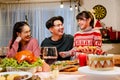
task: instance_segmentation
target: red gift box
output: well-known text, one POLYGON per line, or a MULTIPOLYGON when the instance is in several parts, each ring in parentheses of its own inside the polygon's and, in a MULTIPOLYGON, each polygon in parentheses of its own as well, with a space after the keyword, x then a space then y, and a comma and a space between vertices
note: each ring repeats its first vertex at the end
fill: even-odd
POLYGON ((109 32, 110 36, 110 40, 120 40, 120 31, 112 31, 114 32, 109 32))
POLYGON ((110 40, 117 40, 116 35, 116 31, 112 32, 109 32, 110 38, 110 40))
POLYGON ((120 30, 118 33, 118 40, 120 40, 120 30))

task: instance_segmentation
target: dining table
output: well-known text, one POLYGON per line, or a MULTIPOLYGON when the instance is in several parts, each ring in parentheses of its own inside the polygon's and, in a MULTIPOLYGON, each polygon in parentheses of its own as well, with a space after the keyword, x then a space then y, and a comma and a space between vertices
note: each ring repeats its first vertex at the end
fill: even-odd
POLYGON ((102 71, 92 70, 87 66, 81 66, 83 67, 79 66, 78 68, 79 69, 73 72, 61 72, 57 71, 57 72, 52 71, 48 72, 37 72, 32 75, 36 75, 40 77, 41 79, 42 80, 120 80, 120 65, 119 67, 120 63, 120 55, 118 54, 114 56, 115 66, 116 67, 112 70, 108 71, 102 71))
POLYGON ((88 69, 90 68, 87 66, 82 66, 84 67, 80 67, 79 66, 78 71, 72 72, 59 72, 59 73, 55 79, 49 77, 54 73, 50 72, 40 72, 34 74, 39 76, 40 78, 41 76, 41 80, 120 80, 120 67, 116 67, 112 70, 108 71, 100 71, 88 69))
POLYGON ((80 74, 77 70, 76 72, 59 72, 58 76, 56 78, 52 77, 53 75, 53 73, 51 72, 38 72, 34 74, 37 75, 42 79, 40 80, 85 80, 85 76, 87 75, 80 74))
POLYGON ((38 72, 34 74, 37 75, 40 77, 41 77, 42 80, 120 80, 120 55, 119 54, 115 54, 117 55, 114 55, 115 66, 113 70, 106 71, 102 71, 92 70, 87 66, 81 66, 83 67, 79 66, 77 71, 71 72, 60 72, 58 73, 60 74, 56 73, 57 77, 56 79, 50 79, 50 76, 54 73, 52 72, 38 72))

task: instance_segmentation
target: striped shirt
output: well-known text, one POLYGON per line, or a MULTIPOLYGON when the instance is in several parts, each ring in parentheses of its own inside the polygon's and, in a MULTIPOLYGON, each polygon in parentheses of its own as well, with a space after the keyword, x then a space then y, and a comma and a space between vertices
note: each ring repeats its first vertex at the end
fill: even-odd
POLYGON ((85 46, 97 46, 101 47, 102 43, 102 39, 100 31, 94 29, 90 29, 90 30, 82 32, 79 31, 74 34, 74 47, 85 46))

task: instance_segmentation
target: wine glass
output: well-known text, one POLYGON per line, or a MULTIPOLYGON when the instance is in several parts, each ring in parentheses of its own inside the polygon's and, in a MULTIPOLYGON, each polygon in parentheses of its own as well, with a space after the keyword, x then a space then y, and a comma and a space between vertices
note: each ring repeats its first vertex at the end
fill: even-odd
POLYGON ((43 51, 43 58, 47 64, 48 63, 50 65, 54 63, 57 59, 58 56, 56 47, 44 47, 42 51, 43 51))

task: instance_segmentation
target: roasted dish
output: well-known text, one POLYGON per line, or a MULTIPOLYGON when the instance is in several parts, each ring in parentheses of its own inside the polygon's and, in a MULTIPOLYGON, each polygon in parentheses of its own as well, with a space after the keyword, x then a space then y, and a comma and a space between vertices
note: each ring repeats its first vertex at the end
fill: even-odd
POLYGON ((74 66, 76 65, 72 66, 69 66, 65 68, 60 70, 60 72, 74 72, 78 70, 78 66, 74 66))
MULTIPOLYGON (((27 75, 23 75, 13 74, 11 75, 4 75, 0 76, 0 80, 26 80, 26 78, 29 76, 27 75)), ((39 76, 35 75, 34 74, 31 78, 27 79, 27 80, 41 80, 41 78, 39 76)))
POLYGON ((28 50, 24 50, 24 51, 17 52, 15 56, 15 58, 18 62, 19 63, 23 62, 24 61, 28 61, 26 62, 32 63, 36 61, 37 61, 37 59, 34 55, 34 53, 32 53, 32 52, 28 50))
MULTIPOLYGON (((32 69, 36 67, 40 67, 43 65, 43 60, 39 58, 36 58, 30 51, 24 50, 26 51, 21 51, 17 53, 16 52, 15 58, 7 58, 1 59, 0 63, 0 67, 4 69, 2 70, 5 70, 10 67, 12 69, 14 69, 14 71, 20 71, 18 70, 23 71, 24 71, 29 68, 33 68, 32 69)), ((39 68, 35 68, 37 69, 39 68)))
POLYGON ((0 75, 0 80, 24 80, 28 78, 28 75, 24 75, 14 74, 7 74, 3 75, 0 75))
POLYGON ((72 72, 77 71, 77 70, 79 66, 78 65, 78 61, 77 60, 69 61, 71 60, 68 60, 64 61, 58 61, 51 65, 51 69, 53 70, 57 68, 60 72, 72 72))

